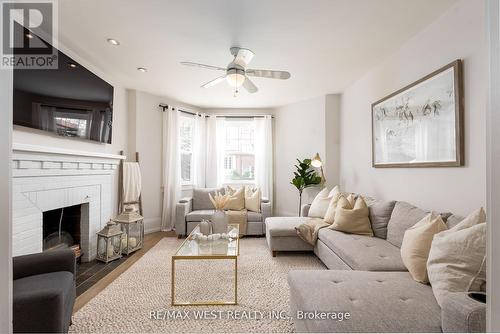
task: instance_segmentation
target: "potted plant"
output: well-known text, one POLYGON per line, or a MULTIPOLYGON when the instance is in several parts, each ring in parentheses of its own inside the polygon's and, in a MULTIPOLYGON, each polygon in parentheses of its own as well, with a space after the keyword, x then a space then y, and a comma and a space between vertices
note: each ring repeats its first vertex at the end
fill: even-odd
POLYGON ((311 159, 305 159, 301 161, 297 159, 299 165, 295 165, 296 169, 294 173, 294 177, 291 181, 291 185, 292 184, 298 189, 299 193, 299 216, 301 215, 302 195, 303 189, 320 184, 322 179, 321 177, 317 175, 316 171, 311 168, 311 159))

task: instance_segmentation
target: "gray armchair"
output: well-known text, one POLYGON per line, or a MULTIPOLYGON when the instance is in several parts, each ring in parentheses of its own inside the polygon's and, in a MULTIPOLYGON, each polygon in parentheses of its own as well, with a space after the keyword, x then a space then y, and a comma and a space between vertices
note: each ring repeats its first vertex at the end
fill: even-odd
POLYGON ((76 294, 75 287, 75 259, 74 252, 68 249, 29 255, 13 257, 13 331, 22 333, 33 332, 42 333, 46 332, 55 333, 66 333, 69 328, 76 294))
MULTIPOLYGON (((209 193, 214 194, 218 192, 224 193, 223 189, 210 188, 193 189, 193 197, 181 199, 176 206, 176 212, 175 227, 176 233, 179 237, 188 235, 199 222, 203 219, 211 219, 214 209, 208 195, 209 193)), ((272 215, 271 208, 271 204, 268 199, 263 198, 261 204, 261 212, 254 212, 248 211, 247 215, 247 228, 246 235, 263 235, 265 231, 264 223, 266 218, 272 215)))

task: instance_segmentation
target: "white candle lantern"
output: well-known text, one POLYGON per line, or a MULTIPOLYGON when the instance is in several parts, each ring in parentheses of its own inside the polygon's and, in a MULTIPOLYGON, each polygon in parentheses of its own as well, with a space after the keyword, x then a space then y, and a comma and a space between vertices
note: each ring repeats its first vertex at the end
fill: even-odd
POLYGON ((122 250, 122 254, 128 255, 133 252, 142 248, 143 244, 144 236, 144 230, 143 217, 131 207, 127 207, 124 212, 123 212, 112 220, 119 224, 123 233, 121 244, 123 245, 122 250))
POLYGON ((122 257, 122 245, 121 241, 123 232, 121 231, 120 226, 116 224, 111 220, 102 230, 97 233, 97 255, 96 259, 106 263, 122 257))

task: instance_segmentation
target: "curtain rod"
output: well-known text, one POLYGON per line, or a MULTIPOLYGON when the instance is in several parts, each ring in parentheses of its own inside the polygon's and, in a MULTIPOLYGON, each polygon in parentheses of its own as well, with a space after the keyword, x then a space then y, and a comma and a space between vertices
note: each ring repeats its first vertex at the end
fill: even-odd
MULTIPOLYGON (((263 118, 266 116, 264 115, 207 115, 204 117, 209 117, 211 116, 227 118, 232 119, 238 119, 259 118, 263 118)), ((195 116, 202 116, 200 113, 192 112, 184 110, 177 108, 177 110, 178 110, 183 113, 188 114, 195 116)), ((169 109, 170 106, 165 104, 160 104, 159 107, 163 109, 161 110, 164 112, 169 109)), ((176 107, 172 107, 172 110, 176 110, 176 107)), ((274 119, 274 115, 270 117, 274 119)))
MULTIPOLYGON (((240 119, 257 118, 263 118, 266 116, 262 115, 225 115, 213 115, 216 117, 228 118, 233 119, 240 119)), ((272 116, 270 117, 274 119, 274 116, 272 116)))
MULTIPOLYGON (((200 113, 192 112, 184 110, 183 110, 179 108, 172 107, 172 110, 178 110, 183 113, 188 114, 195 116, 203 116, 200 113)), ((162 112, 164 112, 170 108, 171 106, 164 104, 159 104, 159 107, 162 108, 162 112)))

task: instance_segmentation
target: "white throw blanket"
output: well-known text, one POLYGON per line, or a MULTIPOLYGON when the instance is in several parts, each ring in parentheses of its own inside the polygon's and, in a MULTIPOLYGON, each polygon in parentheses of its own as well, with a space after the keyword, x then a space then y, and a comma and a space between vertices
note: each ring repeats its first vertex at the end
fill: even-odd
POLYGON ((124 196, 123 200, 125 203, 130 202, 137 202, 141 193, 142 187, 141 175, 139 165, 137 162, 124 162, 123 167, 123 192, 124 196))

